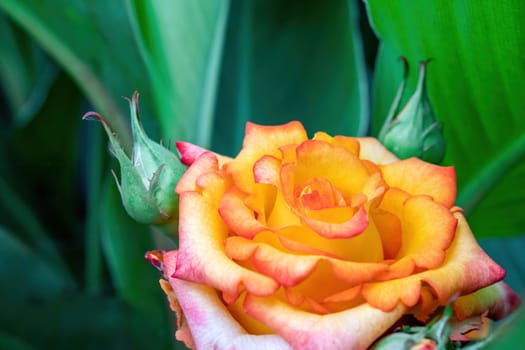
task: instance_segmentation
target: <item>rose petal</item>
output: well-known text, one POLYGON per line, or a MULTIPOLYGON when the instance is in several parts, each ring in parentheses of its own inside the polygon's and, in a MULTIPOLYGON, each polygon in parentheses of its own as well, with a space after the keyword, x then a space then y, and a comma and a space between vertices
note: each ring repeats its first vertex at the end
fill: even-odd
POLYGON ((183 175, 179 181, 175 189, 176 193, 180 194, 186 191, 195 191, 199 190, 197 184, 197 180, 202 174, 211 173, 218 171, 219 167, 217 157, 213 153, 209 152, 205 152, 200 155, 188 169, 183 175))
POLYGON ((380 279, 386 280, 402 277, 411 273, 415 267, 430 269, 440 266, 445 257, 445 252, 454 239, 457 221, 446 207, 433 201, 430 197, 422 196, 410 197, 406 192, 393 188, 389 188, 383 197, 382 201, 377 209, 371 208, 371 214, 377 216, 374 223, 379 222, 379 230, 388 255, 397 250, 395 257, 396 261, 392 264, 390 272, 380 279), (401 236, 399 236, 399 229, 401 229, 401 236), (389 221, 383 221, 379 219, 386 219, 389 221), (388 213, 393 214, 389 218, 388 213), (389 246, 390 242, 394 246, 389 246))
POLYGON ((279 185, 279 175, 281 164, 281 160, 275 157, 266 155, 262 157, 254 164, 253 171, 254 175, 254 179, 256 183, 262 183, 277 186, 279 185))
POLYGON ((384 165, 392 163, 398 161, 398 158, 382 145, 377 139, 369 137, 363 138, 358 138, 360 145, 360 152, 359 156, 361 160, 362 159, 371 161, 376 164, 380 165, 384 165))
MULTIPOLYGON (((275 126, 258 125, 247 121, 246 127, 246 131, 242 149, 253 151, 265 155, 278 149, 278 147, 289 144, 298 144, 307 139, 307 134, 302 124, 297 121, 293 121, 286 124, 275 126)), ((261 157, 257 156, 254 160, 254 161, 261 157)))
POLYGON ((245 192, 250 193, 254 182, 253 169, 254 164, 263 156, 272 156, 280 159, 281 154, 279 147, 290 144, 298 144, 307 139, 307 135, 301 123, 297 122, 292 122, 278 126, 263 126, 248 122, 246 126, 246 133, 242 150, 232 163, 227 165, 228 172, 232 175, 234 182, 239 188, 245 192))
MULTIPOLYGON (((170 277, 169 281, 177 297, 179 304, 183 311, 194 341, 196 349, 234 349, 238 350, 249 349, 256 349, 261 350, 268 349, 291 350, 290 346, 279 335, 251 335, 233 318, 213 288, 206 286, 170 277)), ((170 252, 165 254, 166 273, 173 276, 177 263, 177 255, 170 252)))
POLYGON ((339 258, 345 260, 357 262, 381 262, 384 260, 383 251, 381 244, 381 238, 374 224, 370 223, 364 232, 349 239, 329 238, 324 237, 316 232, 305 226, 289 227, 274 231, 280 239, 284 238, 285 245, 295 241, 297 244, 290 244, 290 250, 302 253, 314 253, 314 250, 298 250, 293 247, 299 248, 302 244, 324 252, 322 255, 339 258))
POLYGON ((283 165, 281 169, 281 188, 285 199, 294 212, 309 226, 321 235, 331 238, 351 237, 363 232, 368 223, 366 211, 360 210, 351 218, 347 219, 343 222, 329 222, 312 217, 308 213, 298 201, 297 191, 304 192, 303 186, 309 186, 316 179, 321 179, 317 182, 329 182, 341 195, 350 197, 361 192, 369 177, 368 171, 357 157, 342 147, 337 147, 323 141, 312 140, 303 142, 297 149, 297 162, 283 165), (352 174, 352 181, 348 181, 348 174, 352 174))
POLYGON ((237 188, 233 187, 227 190, 222 198, 219 209, 220 216, 228 227, 234 232, 239 235, 251 239, 258 233, 266 229, 266 226, 262 224, 255 218, 254 211, 247 207, 242 199, 244 196, 237 188))
POLYGON ((355 155, 359 155, 360 148, 360 144, 358 139, 353 137, 341 136, 340 135, 333 137, 323 132, 317 132, 314 136, 313 140, 319 140, 324 141, 330 143, 334 145, 343 147, 355 155))
POLYGON ((386 312, 393 310, 400 302, 409 308, 413 307, 420 301, 421 285, 421 279, 422 278, 411 276, 384 282, 375 282, 364 284, 362 291, 362 295, 369 304, 386 312))
POLYGON ((359 263, 321 256, 307 255, 300 255, 290 254, 279 250, 267 244, 252 241, 239 237, 230 237, 225 240, 225 250, 228 257, 238 261, 245 261, 250 260, 254 267, 263 274, 271 277, 285 287, 295 286, 309 276, 321 261, 325 261, 330 265, 335 278, 344 281, 349 285, 356 285, 373 279, 375 275, 386 270, 388 265, 377 263, 359 263))
POLYGON ((371 209, 371 216, 374 220, 370 223, 377 227, 377 230, 380 234, 384 256, 384 259, 394 259, 398 253, 402 243, 402 234, 401 223, 399 219, 396 215, 380 209, 371 209))
POLYGON ((452 242, 456 232, 457 221, 447 208, 433 201, 428 197, 419 196, 417 197, 411 197, 404 202, 401 219, 403 235, 401 248, 398 253, 398 257, 407 258, 411 259, 417 267, 431 269, 440 266, 445 257, 445 252, 452 242))
POLYGON ((384 179, 389 186, 401 189, 413 195, 429 195, 436 201, 441 203, 448 208, 452 207, 456 198, 456 175, 454 167, 444 167, 425 162, 417 158, 404 159, 381 167, 384 179))
POLYGON ((334 294, 333 294, 323 300, 326 303, 341 302, 353 300, 358 297, 361 293, 362 287, 362 285, 358 285, 334 294))
POLYGON ((176 147, 181 155, 180 159, 182 163, 189 166, 202 154, 209 151, 203 148, 187 142, 178 141, 180 142, 176 142, 176 147))
POLYGON ((340 223, 332 223, 324 221, 316 220, 304 215, 300 215, 301 218, 306 225, 323 237, 332 239, 337 238, 351 238, 364 232, 368 224, 368 216, 364 208, 360 208, 351 219, 339 224, 340 223))
POLYGON ((292 288, 285 289, 286 301, 290 303, 290 305, 308 312, 319 314, 328 314, 330 311, 323 305, 308 295, 300 292, 296 289, 292 288))
POLYGON ((369 178, 369 174, 364 164, 353 154, 342 147, 335 146, 322 141, 310 140, 302 143, 297 149, 297 160, 294 166, 292 164, 284 165, 281 170, 281 178, 282 188, 285 198, 292 198, 296 187, 314 178, 322 178, 327 180, 345 196, 361 193, 362 189, 369 178), (351 175, 352 181, 347 181, 351 175))
POLYGON ((340 312, 324 315, 319 315, 299 310, 283 302, 271 297, 263 298, 247 295, 244 305, 245 311, 253 317, 264 323, 269 325, 295 349, 307 350, 326 349, 334 350, 365 349, 371 345, 374 341, 397 321, 405 311, 404 307, 400 305, 390 312, 385 312, 365 304, 340 312))
MULTIPOLYGON (((180 192, 180 202, 179 243, 180 251, 174 277, 208 285, 235 297, 245 287, 249 291, 257 295, 263 294, 267 295, 272 293, 278 288, 278 284, 270 278, 244 268, 231 261, 224 253, 224 242, 230 231, 223 221, 219 214, 218 207, 221 198, 228 184, 220 175, 212 173, 201 173, 197 180, 207 181, 206 186, 201 189, 202 193, 195 191, 188 191, 180 192)), ((178 187, 184 188, 189 187, 185 182, 185 177, 194 178, 192 173, 193 167, 200 168, 203 162, 205 166, 210 161, 208 155, 202 155, 197 160, 183 177, 182 182, 178 187)))
MULTIPOLYGON (((176 142, 176 147, 180 154, 180 160, 183 164, 188 165, 192 165, 195 160, 203 154, 210 151, 203 148, 199 146, 186 142, 178 141, 180 142, 176 142)), ((232 160, 230 157, 228 157, 213 153, 218 159, 220 164, 224 164, 232 160)))
POLYGON ((171 310, 176 313, 177 319, 177 330, 175 334, 177 340, 181 341, 189 348, 195 348, 193 337, 189 328, 185 317, 178 301, 176 297, 172 287, 168 281, 161 279, 160 284, 162 289, 165 293, 168 299, 170 306, 171 310))
POLYGON ((275 229, 280 229, 285 227, 294 226, 300 226, 301 224, 299 217, 294 213, 284 198, 281 191, 277 191, 275 199, 273 208, 270 210, 270 214, 267 218, 267 225, 275 229))
POLYGON ((442 265, 437 268, 394 280, 365 284, 363 288, 363 295, 370 304, 385 311, 391 310, 400 300, 409 307, 414 306, 420 293, 422 281, 431 286, 441 305, 446 305, 457 292, 463 295, 468 294, 499 281, 504 277, 504 270, 487 256, 477 243, 462 213, 454 211, 454 216, 459 220, 454 241, 446 253, 446 257, 442 265))

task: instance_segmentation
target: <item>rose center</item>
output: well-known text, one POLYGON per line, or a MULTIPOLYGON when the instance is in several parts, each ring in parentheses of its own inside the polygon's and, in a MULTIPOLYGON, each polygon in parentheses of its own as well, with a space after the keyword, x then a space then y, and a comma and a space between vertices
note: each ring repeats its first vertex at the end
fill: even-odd
POLYGON ((296 198, 298 198, 302 207, 311 210, 318 210, 328 208, 347 206, 346 200, 338 189, 333 186, 329 181, 321 178, 313 178, 301 186, 296 189, 296 198))

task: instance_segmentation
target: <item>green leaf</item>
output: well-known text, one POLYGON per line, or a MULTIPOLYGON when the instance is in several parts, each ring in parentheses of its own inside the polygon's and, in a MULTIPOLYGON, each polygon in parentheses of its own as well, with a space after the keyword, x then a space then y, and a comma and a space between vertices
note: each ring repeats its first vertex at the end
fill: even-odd
POLYGON ((34 350, 34 348, 23 341, 6 333, 2 331, 0 331, 0 348, 4 349, 5 350, 34 350))
POLYGON ((479 242, 481 246, 487 253, 490 257, 504 268, 506 272, 505 281, 513 290, 525 295, 525 254, 523 254, 523 247, 525 247, 525 234, 523 234, 510 237, 486 238, 481 239, 479 242))
POLYGON ((73 289, 74 287, 69 280, 64 278, 62 273, 51 263, 45 258, 33 250, 16 237, 15 233, 10 231, 4 227, 0 225, 0 267, 0 284, 10 288, 3 288, 0 292, 3 308, 3 312, 13 308, 13 304, 22 303, 32 300, 40 300, 47 299, 59 296, 73 289))
POLYGON ((78 189, 79 131, 80 120, 74 117, 80 113, 81 97, 78 90, 69 78, 63 74, 59 74, 50 89, 45 102, 36 116, 26 126, 3 133, 0 139, 0 208, 3 224, 11 228, 29 246, 50 261, 54 262, 59 269, 72 280, 70 273, 74 266, 67 266, 65 259, 74 251, 65 242, 75 242, 82 232, 81 221, 81 206, 78 189))
POLYGON ((0 313, 0 328, 14 339, 25 345, 40 349, 131 349, 144 350, 153 348, 165 350, 174 348, 171 344, 172 332, 164 329, 159 329, 155 323, 150 321, 147 316, 119 300, 114 298, 82 295, 69 295, 44 302, 33 302, 17 305, 17 314, 8 316, 5 312, 0 313))
POLYGON ((234 154, 240 149, 246 120, 267 124, 280 124, 293 120, 302 120, 310 134, 322 130, 332 134, 361 135, 366 133, 368 126, 368 87, 362 46, 358 23, 359 16, 357 2, 353 0, 338 0, 327 3, 316 1, 237 1, 232 3, 218 97, 213 149, 223 153, 234 154))
POLYGON ((40 44, 73 78, 120 137, 122 142, 127 146, 131 145, 127 113, 127 103, 121 103, 121 97, 130 95, 134 88, 146 94, 150 91, 149 83, 145 69, 134 41, 126 10, 125 0, 108 1, 98 0, 87 2, 80 0, 47 0, 35 2, 28 0, 6 0, 0 2, 0 8, 23 28, 29 32, 40 44))
MULTIPOLYGON (((514 234, 525 231, 525 219, 523 215, 525 164, 525 119, 522 114, 525 107, 525 90, 521 87, 525 77, 523 62, 525 42, 522 19, 525 15, 525 4, 521 1, 502 2, 495 0, 476 2, 465 0, 451 2, 435 0, 420 2, 398 0, 385 2, 366 1, 371 22, 381 41, 374 84, 374 109, 375 127, 378 131, 398 84, 402 68, 396 57, 405 56, 413 68, 421 60, 433 58, 428 67, 428 92, 438 120, 443 123, 447 147, 445 163, 456 166, 458 181, 458 204, 466 209, 473 231, 479 236, 514 234)), ((412 74, 407 90, 413 91, 416 75, 412 74)))
POLYGON ((151 231, 147 226, 139 224, 130 218, 123 208, 116 184, 111 176, 107 176, 102 191, 102 204, 100 208, 100 226, 102 230, 102 242, 110 273, 118 294, 124 300, 146 314, 159 325, 166 324, 167 306, 158 282, 161 274, 143 257, 147 251, 157 249, 153 241, 151 231))
POLYGON ((228 15, 229 1, 210 1, 206 0, 184 1, 172 1, 168 0, 156 1, 134 0, 129 2, 129 11, 132 21, 135 35, 148 70, 148 74, 153 88, 156 111, 160 120, 163 138, 168 141, 185 140, 197 143, 202 146, 209 146, 212 127, 218 76, 222 55, 225 26, 228 15))
POLYGON ((0 82, 13 116, 13 124, 19 127, 24 125, 31 120, 40 109, 57 74, 57 68, 48 57, 27 35, 9 21, 5 16, 0 14, 0 48, 0 82))
MULTIPOLYGON (((0 284, 5 287, 0 290, 0 298, 2 302, 2 312, 0 312, 0 348, 5 349, 21 350, 38 349, 92 349, 96 348, 119 349, 150 349, 152 344, 161 349, 168 349, 172 338, 171 331, 166 328, 167 322, 159 325, 164 319, 152 319, 148 312, 133 308, 114 298, 89 296, 76 293, 77 289, 62 277, 61 273, 49 262, 17 238, 14 233, 0 226, 0 284)), ((160 290, 154 280, 145 285, 160 290)), ((159 295, 158 302, 164 303, 163 297, 159 295)))

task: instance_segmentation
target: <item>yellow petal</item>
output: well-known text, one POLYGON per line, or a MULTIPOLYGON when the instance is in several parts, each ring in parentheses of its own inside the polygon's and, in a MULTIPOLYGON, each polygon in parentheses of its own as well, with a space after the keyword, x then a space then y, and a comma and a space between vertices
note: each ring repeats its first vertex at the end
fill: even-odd
POLYGON ((363 295, 370 304, 385 311, 391 310, 399 300, 409 307, 413 306, 417 303, 421 288, 421 282, 431 287, 441 305, 447 305, 455 294, 463 295, 468 294, 497 282, 504 277, 504 270, 487 256, 477 243, 461 212, 454 212, 454 216, 458 221, 455 238, 452 244, 446 253, 445 261, 439 267, 402 278, 382 282, 368 283, 363 286, 363 295))
POLYGON ((269 297, 264 298, 247 295, 244 305, 245 311, 253 317, 266 324, 289 343, 295 349, 307 350, 328 349, 333 350, 366 349, 401 317, 405 310, 403 306, 399 305, 390 312, 385 312, 366 304, 344 311, 325 315, 319 315, 299 310, 275 298, 269 297))
POLYGON ((389 164, 398 161, 398 158, 383 146, 377 139, 369 137, 365 137, 363 138, 358 138, 360 145, 360 153, 359 155, 360 159, 368 160, 376 164, 381 165, 389 164))
POLYGON ((378 274, 386 270, 388 266, 378 263, 361 263, 337 259, 324 256, 291 254, 280 250, 267 244, 253 241, 240 237, 230 237, 225 240, 225 247, 227 256, 232 259, 238 261, 250 261, 257 271, 279 282, 279 284, 285 287, 291 287, 296 285, 309 277, 316 268, 320 261, 324 261, 328 263, 334 278, 344 281, 347 285, 351 286, 372 280, 378 274))
POLYGON ((262 156, 272 156, 280 159, 281 154, 279 147, 286 145, 293 145, 298 144, 307 139, 307 135, 301 123, 297 122, 292 122, 278 126, 263 126, 248 122, 246 126, 246 132, 242 150, 234 160, 226 165, 226 169, 231 175, 236 185, 245 192, 250 193, 254 182, 253 166, 262 156))
POLYGON ((278 288, 278 284, 270 278, 240 266, 227 257, 224 251, 224 241, 231 231, 225 224, 219 214, 219 203, 228 186, 228 181, 218 173, 213 171, 218 165, 205 155, 198 158, 184 176, 188 177, 178 187, 180 198, 179 244, 180 250, 174 277, 211 286, 230 295, 237 295, 244 288, 256 294, 271 294, 278 288), (180 191, 190 188, 189 179, 193 179, 202 186, 194 185, 194 190, 180 191), (200 170, 201 174, 193 174, 194 169, 200 170))
POLYGON ((384 179, 390 187, 395 187, 414 195, 426 195, 431 196, 434 200, 443 204, 448 208, 452 207, 456 198, 456 175, 454 167, 443 167, 428 163, 416 158, 405 159, 381 167, 384 179))

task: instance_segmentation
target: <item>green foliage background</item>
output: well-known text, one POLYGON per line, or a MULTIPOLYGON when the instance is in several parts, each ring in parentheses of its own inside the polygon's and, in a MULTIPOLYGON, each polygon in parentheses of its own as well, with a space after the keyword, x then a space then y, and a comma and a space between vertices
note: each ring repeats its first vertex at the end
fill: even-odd
MULTIPOLYGON (((402 68, 396 57, 407 56, 412 68, 405 101, 414 87, 417 62, 430 58, 427 89, 437 117, 443 123, 447 142, 446 164, 456 165, 458 177, 458 205, 465 207, 473 230, 491 256, 508 270, 507 282, 524 297, 525 279, 525 115, 525 25, 525 4, 521 1, 378 1, 334 0, 329 2, 288 0, 159 1, 0 0, 0 271, 2 310, 0 317, 0 348, 11 349, 174 348, 173 321, 157 282, 159 275, 143 258, 144 252, 167 243, 160 235, 130 220, 122 208, 109 170, 118 167, 108 155, 106 139, 99 125, 79 120, 84 111, 95 110, 104 115, 124 143, 129 147, 128 105, 121 96, 130 96, 134 90, 140 90, 142 119, 148 134, 172 146, 175 140, 187 140, 232 156, 239 150, 246 120, 273 125, 295 119, 302 121, 312 135, 317 130, 349 135, 376 135, 401 79, 402 68)), ((508 348, 523 339, 524 315, 499 328, 486 347, 508 348)))

